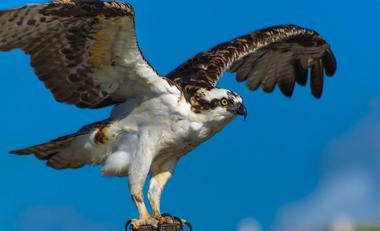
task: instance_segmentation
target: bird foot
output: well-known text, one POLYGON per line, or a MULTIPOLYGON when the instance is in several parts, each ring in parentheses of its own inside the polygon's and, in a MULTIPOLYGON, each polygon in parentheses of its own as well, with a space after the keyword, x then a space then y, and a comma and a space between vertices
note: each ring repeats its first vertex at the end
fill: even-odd
POLYGON ((163 214, 161 217, 157 218, 159 221, 159 225, 160 227, 165 226, 173 226, 181 227, 181 228, 186 225, 189 229, 191 231, 192 229, 192 225, 187 221, 178 217, 170 215, 172 214, 163 214))
POLYGON ((159 220, 152 217, 148 217, 150 218, 140 219, 135 219, 131 220, 130 224, 132 228, 132 230, 147 230, 147 231, 155 229, 153 230, 156 230, 157 229, 159 224, 159 220))
POLYGON ((173 216, 169 214, 163 214, 161 217, 157 218, 159 220, 159 224, 182 224, 182 225, 186 223, 187 221, 183 219, 173 216))
POLYGON ((172 216, 169 214, 163 214, 162 216, 154 218, 150 217, 146 219, 141 219, 137 220, 137 219, 130 220, 126 225, 126 231, 159 231, 164 230, 183 231, 185 225, 186 226, 188 227, 189 231, 192 231, 192 227, 190 223, 183 219, 177 218, 179 217, 172 216))

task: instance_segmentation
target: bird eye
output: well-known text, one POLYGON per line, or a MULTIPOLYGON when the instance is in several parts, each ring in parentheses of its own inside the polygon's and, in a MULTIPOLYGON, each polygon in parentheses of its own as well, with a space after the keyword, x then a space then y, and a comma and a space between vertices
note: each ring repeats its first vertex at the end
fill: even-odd
POLYGON ((228 100, 224 98, 220 100, 220 102, 221 106, 225 107, 228 106, 228 100))

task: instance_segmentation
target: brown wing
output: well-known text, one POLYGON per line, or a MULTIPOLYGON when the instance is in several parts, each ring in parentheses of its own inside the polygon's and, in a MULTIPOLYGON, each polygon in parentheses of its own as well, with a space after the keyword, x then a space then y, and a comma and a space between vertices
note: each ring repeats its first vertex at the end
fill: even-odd
POLYGON ((26 6, 18 9, 0 11, 0 52, 20 48, 31 55, 31 63, 37 75, 52 92, 57 101, 75 105, 79 107, 92 108, 97 108, 116 103, 130 95, 135 95, 137 89, 142 89, 140 85, 148 81, 143 78, 160 78, 157 74, 145 60, 140 51, 137 44, 134 27, 134 13, 132 7, 126 3, 116 2, 103 2, 99 0, 58 0, 51 3, 26 6), (139 72, 139 68, 145 70, 139 72))
POLYGON ((203 87, 215 87, 221 77, 225 71, 237 73, 237 81, 247 81, 247 85, 251 90, 255 90, 261 85, 265 91, 270 92, 278 85, 280 89, 285 95, 290 97, 293 93, 294 87, 296 82, 302 85, 306 85, 308 76, 308 72, 310 68, 311 85, 312 93, 317 98, 321 97, 323 86, 324 71, 329 76, 334 75, 336 70, 336 60, 328 44, 316 32, 292 25, 286 25, 267 28, 241 37, 226 43, 219 45, 208 51, 199 54, 176 69, 167 76, 181 86, 192 85, 203 87))

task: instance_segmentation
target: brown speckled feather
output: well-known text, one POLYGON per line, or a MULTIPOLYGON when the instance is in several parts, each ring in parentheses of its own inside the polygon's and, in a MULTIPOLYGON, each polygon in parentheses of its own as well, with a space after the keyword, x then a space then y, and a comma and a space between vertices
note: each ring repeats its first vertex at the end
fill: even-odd
POLYGON ((86 135, 96 129, 101 129, 109 125, 109 120, 104 120, 98 122, 87 125, 83 127, 76 133, 58 138, 49 142, 22 149, 12 151, 9 153, 20 155, 25 155, 34 154, 38 159, 43 160, 47 160, 47 165, 48 165, 56 169, 73 168, 78 168, 82 167, 86 163, 82 162, 76 162, 74 161, 69 163, 60 161, 60 159, 54 157, 66 148, 68 148, 77 138, 81 136, 86 135))
POLYGON ((79 107, 92 108, 97 108, 117 103, 126 98, 123 92, 118 89, 129 89, 128 94, 133 95, 133 90, 124 85, 134 85, 138 74, 133 72, 133 61, 143 62, 149 66, 141 54, 137 44, 134 28, 134 12, 131 6, 125 3, 117 2, 103 2, 99 0, 58 0, 51 3, 26 6, 18 9, 0 11, 0 52, 20 48, 31 55, 31 63, 37 75, 52 92, 57 101, 75 105, 79 107), (133 57, 132 61, 126 57, 133 57))
POLYGON ((329 46, 316 32, 292 25, 286 25, 267 28, 241 37, 226 43, 221 44, 210 50, 199 54, 176 69, 168 75, 168 78, 184 88, 190 85, 209 88, 215 87, 225 71, 236 73, 238 81, 247 81, 247 86, 252 90, 257 90, 261 85, 266 92, 272 92, 277 84, 280 89, 285 95, 290 97, 293 93, 295 84, 306 85, 308 74, 308 70, 311 69, 311 86, 313 95, 318 98, 322 95, 324 71, 329 76, 334 75, 336 70, 336 61, 332 52, 329 46))

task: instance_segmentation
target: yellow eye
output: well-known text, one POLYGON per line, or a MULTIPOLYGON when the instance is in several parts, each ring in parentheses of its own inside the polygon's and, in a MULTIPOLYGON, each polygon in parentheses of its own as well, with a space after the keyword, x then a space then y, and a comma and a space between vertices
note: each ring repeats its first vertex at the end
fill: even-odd
POLYGON ((220 104, 225 107, 228 106, 228 100, 224 98, 220 100, 220 104))

